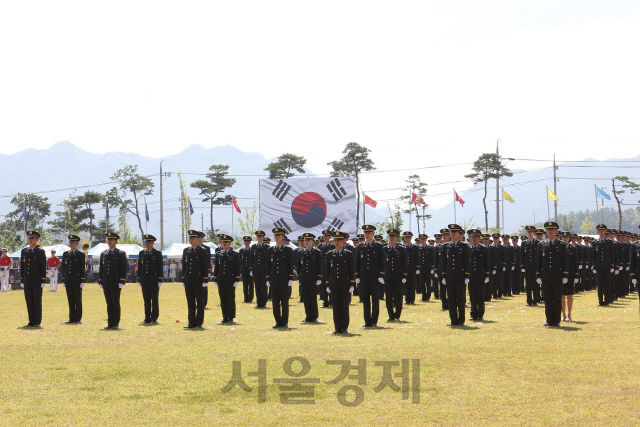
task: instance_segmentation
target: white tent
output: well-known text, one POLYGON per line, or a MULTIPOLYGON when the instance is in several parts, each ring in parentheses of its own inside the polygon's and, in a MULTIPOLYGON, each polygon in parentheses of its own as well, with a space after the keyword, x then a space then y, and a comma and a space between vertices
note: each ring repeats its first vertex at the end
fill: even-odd
MULTIPOLYGON (((140 246, 136 244, 117 244, 116 248, 125 252, 128 258, 137 259, 140 251, 144 249, 140 246)), ((99 243, 93 247, 88 250, 88 258, 90 259, 94 258, 99 259, 101 253, 109 248, 106 243, 99 243)))
MULTIPOLYGON (((174 243, 162 251, 163 258, 174 259, 181 259, 183 254, 184 249, 191 246, 188 244, 178 243, 174 243)), ((203 245, 209 246, 211 249, 211 256, 214 257, 215 255, 215 251, 217 247, 214 243, 210 242, 203 242, 203 245)))
MULTIPOLYGON (((43 246, 42 249, 44 249, 46 257, 49 258, 51 255, 51 251, 54 250, 56 251, 56 257, 61 258, 64 252, 70 249, 70 247, 64 244, 57 244, 55 245, 47 246, 43 246)), ((20 259, 20 256, 22 248, 8 255, 11 259, 20 259)), ((29 246, 25 246, 25 248, 27 247, 29 246)))

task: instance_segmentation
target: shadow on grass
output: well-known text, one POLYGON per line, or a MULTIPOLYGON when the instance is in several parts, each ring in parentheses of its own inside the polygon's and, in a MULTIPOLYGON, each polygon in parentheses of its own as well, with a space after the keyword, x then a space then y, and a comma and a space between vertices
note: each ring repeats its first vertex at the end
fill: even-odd
POLYGON ((345 333, 335 334, 332 334, 332 336, 344 338, 361 336, 361 334, 349 332, 345 333))
POLYGON ((35 330, 44 329, 40 326, 21 326, 16 329, 29 330, 35 330))
POLYGON ((477 330, 481 329, 477 326, 471 326, 464 324, 466 325, 455 325, 450 327, 451 329, 458 330, 477 330))
POLYGON ((301 322, 302 325, 324 325, 327 323, 323 321, 317 321, 315 322, 301 322))
POLYGON ((280 328, 276 328, 273 330, 280 332, 288 332, 297 330, 297 328, 293 327, 278 327, 280 328))
POLYGON ((393 328, 385 326, 376 326, 367 328, 364 329, 371 330, 384 330, 393 329, 393 328))
POLYGON ((560 327, 556 327, 553 329, 559 329, 563 331, 573 332, 578 331, 580 331, 582 328, 570 326, 565 326, 561 325, 560 327))

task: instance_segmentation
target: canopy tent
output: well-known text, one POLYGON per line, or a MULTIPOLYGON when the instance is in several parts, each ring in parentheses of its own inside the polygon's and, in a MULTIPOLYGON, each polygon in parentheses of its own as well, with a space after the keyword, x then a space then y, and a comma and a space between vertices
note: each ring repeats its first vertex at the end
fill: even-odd
MULTIPOLYGON (((54 244, 56 245, 44 246, 41 248, 45 250, 45 254, 48 259, 51 255, 51 251, 54 250, 56 251, 56 256, 60 258, 64 252, 70 249, 70 247, 64 244, 54 244)), ((21 248, 14 252, 8 255, 8 256, 14 260, 20 259, 21 250, 24 248, 21 248)), ((28 246, 23 247, 27 248, 28 246)))
MULTIPOLYGON (((128 258, 137 259, 140 251, 144 249, 144 248, 136 244, 116 244, 116 248, 125 252, 128 258)), ((106 243, 99 243, 88 250, 88 258, 90 259, 94 258, 99 259, 101 253, 109 248, 106 243)))
MULTIPOLYGON (((169 246, 162 251, 163 258, 174 259, 181 259, 183 254, 184 249, 191 246, 188 244, 178 243, 174 243, 169 246)), ((214 243, 210 242, 203 242, 203 245, 207 246, 211 248, 211 257, 215 257, 215 251, 217 247, 214 243)))

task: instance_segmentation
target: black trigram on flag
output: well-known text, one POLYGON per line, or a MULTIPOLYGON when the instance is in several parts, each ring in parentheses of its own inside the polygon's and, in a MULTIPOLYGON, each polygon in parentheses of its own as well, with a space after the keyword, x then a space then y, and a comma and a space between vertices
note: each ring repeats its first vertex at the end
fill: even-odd
POLYGON ((280 219, 274 222, 275 227, 284 229, 285 231, 286 229, 287 234, 291 233, 292 229, 291 228, 285 221, 283 218, 280 218, 280 219))
POLYGON ((336 218, 337 219, 333 219, 333 220, 327 229, 328 230, 333 233, 335 231, 337 231, 341 229, 341 228, 344 224, 344 222, 336 218))
POLYGON ((347 193, 340 183, 340 181, 336 178, 333 180, 328 184, 326 186, 331 193, 334 198, 336 202, 338 201, 347 195, 347 193))
POLYGON ((276 187, 275 188, 272 193, 275 197, 281 201, 283 201, 284 198, 288 193, 292 187, 284 182, 283 180, 280 180, 276 187))

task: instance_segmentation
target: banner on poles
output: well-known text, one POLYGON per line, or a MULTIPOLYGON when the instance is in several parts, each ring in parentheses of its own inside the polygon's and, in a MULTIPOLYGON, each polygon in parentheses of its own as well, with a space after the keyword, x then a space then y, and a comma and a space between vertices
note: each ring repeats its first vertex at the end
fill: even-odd
POLYGON ((264 179, 260 180, 260 198, 261 228, 268 237, 273 237, 271 230, 276 227, 285 229, 287 234, 293 239, 306 232, 320 235, 323 230, 340 231, 356 236, 356 189, 354 177, 337 177, 335 178, 316 178, 264 179))

